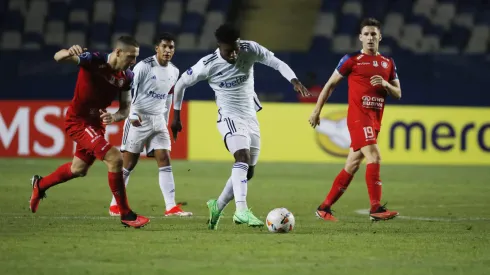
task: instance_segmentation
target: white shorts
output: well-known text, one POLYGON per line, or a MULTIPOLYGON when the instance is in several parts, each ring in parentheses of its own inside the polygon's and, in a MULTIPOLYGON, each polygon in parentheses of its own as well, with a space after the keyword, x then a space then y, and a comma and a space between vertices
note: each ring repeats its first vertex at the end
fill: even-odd
POLYGON ((257 164, 260 152, 260 132, 259 123, 256 117, 246 118, 242 118, 222 116, 219 109, 218 114, 217 126, 219 131, 223 138, 224 144, 227 150, 232 154, 241 149, 246 149, 250 150, 251 160, 249 164, 253 166, 257 164))
POLYGON ((166 120, 163 115, 158 116, 148 115, 140 115, 142 121, 141 126, 137 127, 131 125, 128 117, 125 122, 121 150, 122 152, 126 151, 137 154, 141 153, 146 146, 146 155, 150 157, 154 157, 154 150, 160 149, 171 150, 171 142, 166 120))

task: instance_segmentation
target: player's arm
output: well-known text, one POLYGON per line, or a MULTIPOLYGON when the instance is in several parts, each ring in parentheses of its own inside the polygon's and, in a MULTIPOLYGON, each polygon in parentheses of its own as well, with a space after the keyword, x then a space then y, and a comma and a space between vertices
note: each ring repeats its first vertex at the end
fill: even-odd
POLYGON ((328 81, 324 86, 319 96, 315 107, 311 115, 310 114, 309 122, 312 127, 315 127, 320 124, 320 115, 323 107, 326 102, 342 79, 350 73, 352 68, 353 63, 352 62, 349 55, 345 55, 340 61, 336 69, 332 74, 328 81))
POLYGON ((174 94, 173 98, 174 110, 174 115, 171 127, 174 139, 175 140, 177 139, 177 135, 182 129, 182 127, 180 115, 180 111, 182 106, 185 90, 190 87, 196 84, 200 81, 204 80, 208 78, 208 68, 204 64, 202 58, 201 60, 181 75, 174 87, 174 94))
MULTIPOLYGON (((143 87, 149 73, 151 69, 151 66, 141 61, 134 66, 133 71, 133 79, 131 87, 130 101, 133 105, 139 97, 142 92, 143 87)), ((142 119, 140 115, 134 112, 129 115, 129 120, 132 126, 137 127, 141 126, 142 119)))
POLYGON ((54 56, 55 61, 60 62, 67 62, 75 64, 79 64, 80 63, 80 59, 79 57, 88 49, 82 47, 78 45, 74 45, 68 49, 62 49, 57 52, 54 56))
POLYGON ((400 100, 402 95, 400 83, 396 69, 396 66, 393 59, 391 59, 392 65, 391 73, 390 74, 389 81, 384 80, 381 76, 377 75, 374 76, 370 78, 371 85, 375 86, 377 85, 381 85, 390 96, 396 99, 400 100))
POLYGON ((313 113, 317 113, 320 114, 323 107, 326 102, 333 92, 336 87, 340 82, 343 78, 343 76, 336 70, 335 70, 327 82, 324 86, 319 96, 313 113))
POLYGON ((166 118, 167 123, 169 122, 170 112, 173 100, 173 94, 168 94, 166 101, 166 109, 164 113, 164 117, 166 118))
POLYGON ((371 82, 373 86, 380 85, 385 89, 390 96, 398 100, 401 99, 402 94, 401 90, 400 81, 397 79, 392 80, 388 82, 389 81, 383 80, 381 76, 373 76, 371 80, 371 82))
POLYGON ((100 114, 101 114, 100 117, 104 125, 108 125, 117 122, 121 121, 127 118, 129 114, 130 110, 131 101, 130 94, 129 90, 121 92, 119 100, 119 108, 117 112, 113 114, 108 113, 103 110, 99 110, 100 114))

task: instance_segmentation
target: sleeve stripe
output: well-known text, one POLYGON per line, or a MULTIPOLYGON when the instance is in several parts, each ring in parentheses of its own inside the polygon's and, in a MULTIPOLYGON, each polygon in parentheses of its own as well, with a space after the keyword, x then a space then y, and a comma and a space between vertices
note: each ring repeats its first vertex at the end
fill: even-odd
POLYGON ((132 91, 132 95, 134 95, 133 97, 132 104, 134 104, 136 100, 138 95, 138 91, 139 85, 136 85, 136 88, 133 88, 132 91))

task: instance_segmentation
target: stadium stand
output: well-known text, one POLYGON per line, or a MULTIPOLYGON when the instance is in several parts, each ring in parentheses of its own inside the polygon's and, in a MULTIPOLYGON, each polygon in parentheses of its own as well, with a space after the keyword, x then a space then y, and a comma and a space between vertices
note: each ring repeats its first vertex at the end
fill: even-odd
MULTIPOLYGON (((486 105, 490 100, 490 93, 484 92, 482 87, 490 87, 490 0, 319 0, 320 4, 311 34, 310 49, 305 51, 295 49, 275 51, 276 55, 291 65, 301 79, 313 70, 322 83, 329 77, 342 55, 360 49, 357 33, 360 19, 367 16, 379 18, 384 24, 381 51, 393 57, 397 65, 404 92, 403 104, 458 105, 486 105), (459 93, 466 91, 475 96, 462 97, 459 93)), ((58 48, 74 44, 84 45, 92 50, 109 51, 113 40, 122 34, 133 34, 141 44, 141 57, 152 55, 152 40, 159 32, 168 31, 175 33, 178 39, 174 62, 182 72, 216 47, 213 33, 216 27, 228 19, 231 12, 232 0, 8 0, 2 0, 0 4, 1 29, 0 34, 0 72, 4 79, 0 99, 66 99, 71 97, 76 68, 55 64, 51 57, 58 48)), ((292 102, 297 100, 290 86, 278 73, 263 66, 256 65, 256 89, 261 98, 292 102)), ((199 88, 207 92, 188 93, 189 99, 214 99, 213 93, 205 84, 199 84, 199 88)), ((332 97, 333 101, 345 102, 345 92, 338 92, 332 97)))

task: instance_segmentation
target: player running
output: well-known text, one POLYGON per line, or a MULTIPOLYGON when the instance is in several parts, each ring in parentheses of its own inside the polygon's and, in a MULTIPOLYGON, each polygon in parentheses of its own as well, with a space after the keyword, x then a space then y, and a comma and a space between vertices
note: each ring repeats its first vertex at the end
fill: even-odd
MULTIPOLYGON (((163 33, 155 42, 155 48, 156 54, 141 61, 133 68, 134 75, 130 116, 126 119, 121 149, 123 153, 123 179, 127 187, 130 175, 137 163, 141 152, 146 146, 146 156, 155 157, 159 172, 159 183, 164 199, 166 207, 165 216, 191 216, 193 213, 183 211, 180 204, 175 203, 175 187, 170 158, 171 142, 167 126, 172 100, 173 87, 179 77, 179 70, 170 62, 175 52, 175 37, 169 33, 163 33)), ((109 214, 113 216, 120 216, 120 211, 114 196, 110 205, 109 214)))
POLYGON ((221 194, 217 200, 210 200, 206 203, 209 209, 210 217, 208 224, 208 229, 216 229, 223 209, 235 197, 236 209, 233 219, 236 224, 248 224, 248 226, 264 226, 263 222, 254 215, 247 206, 246 198, 247 194, 247 183, 253 176, 260 152, 260 134, 259 123, 256 116, 256 110, 260 110, 260 103, 255 99, 253 69, 254 63, 259 62, 277 70, 289 81, 293 84, 295 90, 303 95, 309 95, 308 91, 300 82, 289 66, 274 56, 272 52, 255 42, 251 41, 240 40, 240 33, 230 25, 224 24, 217 29, 215 33, 218 43, 218 49, 213 53, 204 57, 184 73, 175 86, 174 107, 174 118, 170 127, 175 137, 182 128, 180 117, 180 112, 185 89, 194 85, 198 82, 206 80, 214 91, 218 107, 217 120, 217 127, 223 138, 226 147, 235 159, 231 174, 221 194))
POLYGON ((345 192, 364 157, 367 161, 366 174, 366 182, 370 199, 370 219, 374 221, 391 219, 397 216, 398 212, 390 211, 380 204, 381 198, 382 183, 380 179, 380 163, 381 159, 380 152, 377 142, 377 137, 381 127, 381 122, 386 98, 388 95, 396 99, 401 99, 401 90, 395 64, 392 58, 386 57, 378 52, 378 47, 382 37, 380 32, 381 26, 380 22, 372 18, 361 21, 359 38, 362 43, 362 50, 351 54, 345 55, 341 60, 336 69, 324 87, 320 95, 315 108, 309 119, 309 123, 314 127, 320 124, 320 113, 325 103, 337 85, 344 77, 348 78, 349 91, 348 96, 348 111, 347 122, 351 140, 351 146, 344 169, 337 176, 330 191, 322 204, 318 207, 316 214, 319 218, 329 221, 338 221, 331 213, 331 207, 341 196, 345 192))
POLYGON ((40 200, 44 198, 48 189, 60 183, 79 177, 84 177, 96 158, 105 162, 108 168, 108 179, 110 188, 121 211, 121 223, 127 226, 138 228, 143 226, 149 222, 148 218, 138 215, 132 211, 128 203, 123 178, 122 168, 123 162, 122 156, 118 149, 114 147, 104 138, 105 126, 125 119, 129 115, 130 105, 130 99, 129 92, 133 78, 133 74, 128 68, 134 64, 139 53, 139 45, 133 37, 123 36, 117 40, 114 50, 109 54, 105 54, 85 51, 79 45, 75 45, 68 49, 62 49, 55 54, 54 59, 58 62, 67 62, 76 64, 80 67, 75 89, 75 94, 66 114, 65 125, 65 131, 77 144, 73 161, 60 166, 57 170, 44 178, 37 175, 33 175, 32 182, 33 188, 30 203, 30 208, 33 213, 37 211, 40 200), (119 97, 119 110, 113 114, 109 113, 105 110, 118 95, 119 97))

